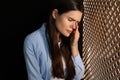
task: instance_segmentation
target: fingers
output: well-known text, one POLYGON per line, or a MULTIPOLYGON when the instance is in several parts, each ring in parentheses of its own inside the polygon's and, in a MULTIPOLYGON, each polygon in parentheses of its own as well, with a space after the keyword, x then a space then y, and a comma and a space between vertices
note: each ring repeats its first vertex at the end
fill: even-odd
POLYGON ((78 39, 80 36, 79 29, 78 31, 79 26, 76 26, 76 32, 75 33, 77 34, 75 34, 78 39))
POLYGON ((77 24, 74 30, 73 29, 73 34, 76 34, 77 30, 78 32, 78 28, 77 24))
POLYGON ((78 27, 80 26, 76 26, 75 33, 78 34, 79 32, 78 27))
POLYGON ((79 44, 78 43, 78 41, 80 36, 78 28, 80 26, 76 26, 76 27, 71 35, 71 46, 79 44))

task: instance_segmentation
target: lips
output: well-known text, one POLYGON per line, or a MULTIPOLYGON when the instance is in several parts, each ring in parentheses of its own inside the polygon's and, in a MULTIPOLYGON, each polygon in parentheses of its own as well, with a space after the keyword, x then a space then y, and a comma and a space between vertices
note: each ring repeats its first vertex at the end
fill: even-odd
POLYGON ((72 33, 72 30, 67 30, 68 33, 72 33))

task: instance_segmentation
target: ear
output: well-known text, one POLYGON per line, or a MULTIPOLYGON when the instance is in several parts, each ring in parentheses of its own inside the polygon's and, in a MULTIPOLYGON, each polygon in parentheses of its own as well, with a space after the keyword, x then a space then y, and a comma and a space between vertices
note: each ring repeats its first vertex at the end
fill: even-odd
POLYGON ((56 9, 55 8, 52 12, 52 16, 55 20, 58 15, 58 10, 56 9))

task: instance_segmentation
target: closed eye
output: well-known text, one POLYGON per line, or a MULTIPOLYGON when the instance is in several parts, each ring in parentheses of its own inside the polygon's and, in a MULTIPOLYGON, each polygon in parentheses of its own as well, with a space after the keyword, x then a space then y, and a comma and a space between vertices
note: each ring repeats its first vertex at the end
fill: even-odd
POLYGON ((74 19, 70 18, 68 18, 68 21, 76 21, 74 19))
POLYGON ((80 22, 75 20, 76 19, 74 19, 70 17, 69 16, 68 21, 72 22, 76 22, 77 25, 80 25, 80 22))

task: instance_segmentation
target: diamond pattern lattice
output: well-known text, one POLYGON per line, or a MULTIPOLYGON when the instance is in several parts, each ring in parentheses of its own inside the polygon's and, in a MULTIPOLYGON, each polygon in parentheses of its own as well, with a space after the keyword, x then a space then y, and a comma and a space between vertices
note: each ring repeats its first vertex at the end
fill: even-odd
POLYGON ((84 20, 83 27, 83 50, 82 48, 83 54, 83 59, 85 66, 85 71, 84 80, 120 80, 120 0, 84 0, 84 17, 83 22, 84 20))

